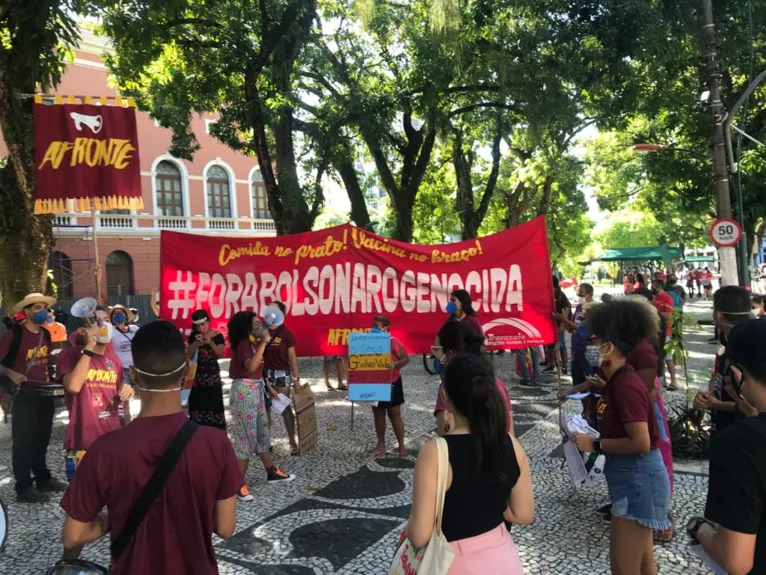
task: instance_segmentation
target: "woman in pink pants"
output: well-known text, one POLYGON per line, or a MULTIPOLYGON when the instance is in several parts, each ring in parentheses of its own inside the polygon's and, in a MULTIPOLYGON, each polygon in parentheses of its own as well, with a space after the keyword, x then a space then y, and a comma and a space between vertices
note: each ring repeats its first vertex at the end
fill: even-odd
MULTIPOLYGON (((516 439, 508 433, 503 398, 497 387, 492 367, 484 358, 469 354, 459 354, 447 360, 444 382, 445 416, 450 430, 444 435, 449 451, 449 475, 442 516, 442 531, 457 553, 447 575, 522 575, 523 569, 507 524, 530 524, 534 518, 534 499, 528 462, 525 452, 516 439)), ((438 466, 437 448, 433 443, 427 443, 419 454, 415 468, 412 509, 406 532, 413 545, 422 547, 428 544, 434 527, 438 466)))

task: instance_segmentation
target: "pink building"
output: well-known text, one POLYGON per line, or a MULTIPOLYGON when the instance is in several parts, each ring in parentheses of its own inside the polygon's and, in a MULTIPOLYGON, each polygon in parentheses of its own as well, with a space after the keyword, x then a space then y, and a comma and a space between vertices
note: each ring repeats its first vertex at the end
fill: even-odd
MULTIPOLYGON (((149 293, 158 285, 160 231, 164 229, 185 230, 204 234, 274 236, 275 231, 257 161, 231 150, 207 133, 210 123, 215 121, 213 116, 197 117, 192 126, 201 146, 191 162, 172 157, 167 152, 171 139, 171 131, 158 126, 147 113, 137 112, 139 149, 144 210, 140 212, 116 211, 97 213, 93 223, 90 213, 69 213, 56 215, 54 231, 56 246, 50 262, 59 291, 59 297, 81 297, 97 293, 92 269, 99 262, 103 270, 104 293, 111 296, 149 293), (99 258, 97 263, 92 227, 96 224, 99 258)), ((101 56, 106 49, 105 41, 82 30, 82 42, 57 91, 61 95, 116 96, 116 91, 109 87, 106 68, 101 56)))

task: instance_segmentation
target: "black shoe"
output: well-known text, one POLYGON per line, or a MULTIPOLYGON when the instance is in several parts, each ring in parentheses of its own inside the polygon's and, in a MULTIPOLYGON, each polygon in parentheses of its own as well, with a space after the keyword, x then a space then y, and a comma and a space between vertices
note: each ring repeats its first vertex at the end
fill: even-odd
POLYGON ((519 383, 522 386, 531 386, 532 384, 531 380, 527 379, 521 379, 519 383))
POLYGON ((62 482, 52 476, 51 478, 46 481, 37 481, 36 484, 37 490, 44 493, 53 492, 61 492, 65 491, 68 487, 67 483, 62 482))
POLYGON ((46 503, 49 499, 48 495, 39 491, 32 486, 23 493, 17 494, 17 498, 18 502, 25 503, 46 503))
POLYGON ((715 344, 719 343, 717 338, 711 338, 706 342, 709 344, 715 344))
POLYGON ((567 373, 567 368, 565 368, 567 367, 563 368, 562 372, 565 376, 567 373))
POLYGON ((545 373, 552 372, 556 371, 556 368, 553 366, 548 366, 542 371, 545 373))
POLYGON ((605 523, 610 523, 612 517, 611 512, 608 513, 604 515, 601 515, 601 520, 605 523))
POLYGON ((597 509, 596 512, 600 515, 610 515, 611 513, 611 507, 612 507, 611 503, 609 503, 597 509))

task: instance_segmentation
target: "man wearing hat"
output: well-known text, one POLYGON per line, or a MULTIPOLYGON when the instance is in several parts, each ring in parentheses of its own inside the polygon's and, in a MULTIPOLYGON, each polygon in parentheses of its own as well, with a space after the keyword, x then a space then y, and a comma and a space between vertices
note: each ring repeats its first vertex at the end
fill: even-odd
MULTIPOLYGON (((289 389, 291 385, 298 387, 300 381, 296 354, 295 350, 296 340, 292 332, 284 325, 286 306, 281 302, 274 302, 263 309, 263 321, 269 330, 271 337, 264 352, 264 375, 266 382, 278 392, 289 396, 289 389)), ((291 408, 287 408, 282 413, 290 444, 292 455, 298 455, 299 448, 295 435, 295 418, 291 408)))
POLYGON ((12 408, 12 463, 18 499, 23 502, 43 502, 48 500, 47 492, 63 491, 67 486, 53 477, 46 464, 46 454, 51 434, 54 412, 54 397, 38 394, 38 387, 49 384, 48 367, 50 344, 50 333, 41 327, 48 321, 48 309, 56 303, 55 299, 39 293, 33 293, 28 295, 12 309, 13 314, 23 310, 25 321, 7 332, 0 341, 0 377, 9 388, 17 389, 12 408))
POLYGON ((753 407, 757 415, 735 421, 717 434, 712 441, 711 448, 709 485, 705 517, 694 517, 687 523, 687 532, 695 540, 699 542, 711 558, 727 573, 766 573, 766 358, 762 352, 766 347, 766 321, 751 319, 734 327, 729 334, 726 353, 731 365, 733 394, 742 398, 753 407))

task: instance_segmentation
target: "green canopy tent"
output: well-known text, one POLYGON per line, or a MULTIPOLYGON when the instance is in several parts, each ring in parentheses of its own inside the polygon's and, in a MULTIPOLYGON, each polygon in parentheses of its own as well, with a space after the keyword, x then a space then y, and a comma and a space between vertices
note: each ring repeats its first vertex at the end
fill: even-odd
MULTIPOLYGON (((682 256, 682 252, 681 247, 655 246, 649 247, 619 248, 605 249, 601 256, 593 259, 593 261, 609 262, 636 262, 663 261, 666 268, 671 268, 671 262, 674 260, 680 260, 682 256)), ((613 279, 617 282, 617 276, 613 279)))
POLYGON ((681 263, 712 263, 716 262, 715 256, 687 256, 681 263))

